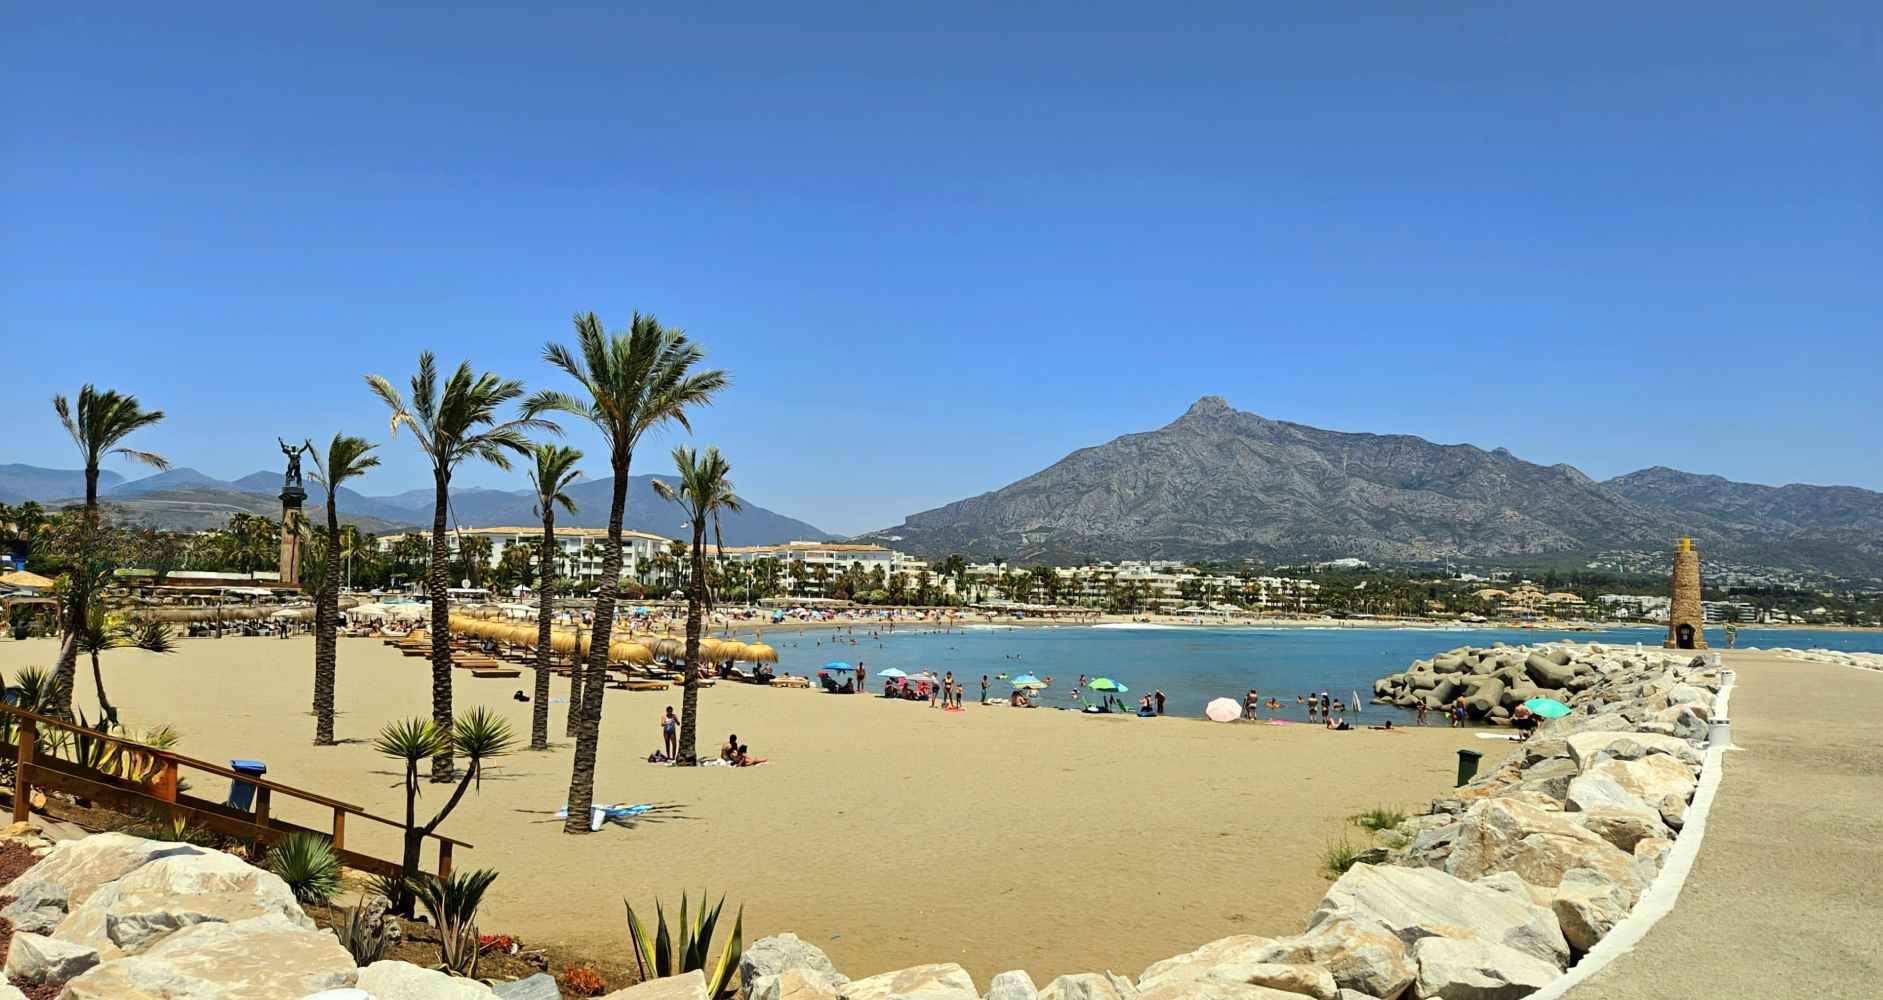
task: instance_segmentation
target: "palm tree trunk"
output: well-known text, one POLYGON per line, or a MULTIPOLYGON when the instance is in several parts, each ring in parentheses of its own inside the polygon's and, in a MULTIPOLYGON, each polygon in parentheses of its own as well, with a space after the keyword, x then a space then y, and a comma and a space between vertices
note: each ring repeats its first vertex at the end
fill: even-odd
MULTIPOLYGON (((85 626, 86 601, 68 597, 66 601, 64 633, 53 677, 55 691, 51 714, 66 721, 74 720, 73 706, 78 649, 77 636, 85 626)), ((87 460, 85 471, 85 523, 81 545, 88 560, 99 524, 98 503, 97 499, 99 470, 96 459, 87 460)))
MULTIPOLYGON (((577 651, 571 653, 570 690, 566 715, 565 736, 573 738, 578 735, 580 720, 585 709, 584 690, 584 665, 579 652, 580 624, 576 621, 577 651)), ((596 592, 593 596, 598 600, 600 595, 596 592)))
POLYGON ((700 642, 703 630, 703 606, 705 602, 705 578, 703 552, 704 517, 695 517, 692 556, 692 578, 689 588, 686 653, 686 672, 683 686, 682 715, 676 763, 682 766, 694 766, 698 763, 696 749, 700 642))
MULTIPOLYGON (((435 475, 436 496, 432 532, 432 548, 428 579, 431 618, 433 721, 442 731, 449 732, 452 726, 452 693, 450 637, 448 621, 446 519, 448 496, 448 475, 440 469, 435 475)), ((448 746, 432 760, 430 780, 434 782, 449 782, 453 779, 454 763, 452 749, 448 746)))
MULTIPOLYGON (((596 593, 590 652, 580 718, 578 722, 565 828, 565 833, 586 833, 593 799, 593 786, 602 711, 602 698, 622 562, 621 540, 629 472, 629 456, 617 452, 614 463, 614 477, 606 548, 603 553, 602 579, 596 593)), ((583 669, 579 661, 571 676, 583 669)), ((577 708, 572 696, 571 711, 577 708)))
MULTIPOLYGON (((542 545, 539 561, 538 584, 539 612, 532 725, 531 748, 540 750, 548 747, 550 671, 553 601, 551 590, 554 578, 554 514, 545 504, 542 545)), ((573 718, 574 695, 572 690, 570 714, 573 718)))
POLYGON ((337 596, 340 583, 340 538, 335 491, 330 487, 327 498, 327 550, 322 585, 317 597, 315 613, 315 669, 313 707, 317 722, 314 744, 326 746, 335 744, 334 725, 337 655, 337 596))
POLYGON ((107 730, 117 722, 115 708, 109 703, 103 683, 98 651, 94 649, 89 651, 95 686, 100 706, 100 730, 107 730))

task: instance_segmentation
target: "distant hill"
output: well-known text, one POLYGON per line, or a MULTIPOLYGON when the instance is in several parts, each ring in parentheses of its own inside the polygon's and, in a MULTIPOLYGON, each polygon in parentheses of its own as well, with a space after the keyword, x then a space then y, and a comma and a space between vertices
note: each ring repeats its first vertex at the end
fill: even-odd
MULTIPOLYGON (((14 504, 36 499, 43 503, 49 499, 68 496, 84 496, 84 473, 82 469, 66 470, 44 468, 20 464, 0 464, 0 502, 14 504)), ((124 477, 113 471, 100 469, 99 486, 101 493, 121 483, 124 477)))
MULTIPOLYGON (((175 530, 199 530, 221 526, 233 511, 279 516, 280 472, 259 471, 230 482, 183 466, 130 481, 115 473, 100 471, 101 502, 134 522, 175 530)), ((426 487, 378 497, 341 487, 338 506, 342 517, 374 533, 430 526, 433 510, 433 491, 426 487)), ((538 523, 529 492, 467 487, 452 491, 452 522, 467 527, 524 526, 538 523)), ((0 502, 17 503, 32 499, 53 508, 76 501, 83 493, 83 471, 0 465, 0 502)), ((793 540, 831 540, 837 537, 812 525, 750 503, 742 513, 728 515, 721 521, 726 545, 773 544, 793 540)), ((625 527, 673 537, 681 535, 679 509, 654 494, 651 474, 631 477, 625 527)), ((576 514, 559 513, 558 524, 575 527, 605 528, 613 479, 581 480, 570 492, 579 506, 576 514)), ((311 477, 306 481, 309 514, 325 505, 325 493, 311 477)))
POLYGON ((1694 535, 1709 555, 1771 565, 1873 575, 1883 573, 1882 494, 1846 487, 1761 487, 1665 470, 1647 470, 1601 484, 1569 465, 1539 466, 1499 449, 1437 444, 1414 436, 1335 432, 1240 412, 1214 396, 1204 397, 1170 425, 1074 452, 1047 469, 995 491, 909 516, 902 525, 864 535, 934 557, 955 552, 1020 562, 1139 558, 1299 561, 1354 556, 1383 563, 1486 562, 1520 563, 1608 551, 1663 551, 1680 535, 1694 535))

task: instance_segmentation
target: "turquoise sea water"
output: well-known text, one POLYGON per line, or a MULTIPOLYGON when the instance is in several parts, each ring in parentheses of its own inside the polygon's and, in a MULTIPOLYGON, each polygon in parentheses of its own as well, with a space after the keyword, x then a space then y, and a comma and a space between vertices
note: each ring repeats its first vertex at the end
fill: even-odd
MULTIPOLYGON (((1413 660, 1462 645, 1488 646, 1497 641, 1518 645, 1561 639, 1659 649, 1665 627, 1616 629, 1599 632, 1473 629, 1418 629, 974 626, 945 634, 900 627, 895 632, 834 634, 826 630, 766 629, 765 640, 779 649, 781 669, 811 676, 829 661, 861 662, 871 677, 870 691, 881 691, 880 669, 952 671, 962 680, 968 701, 978 699, 981 675, 1032 673, 1053 679, 1042 703, 1061 707, 1077 704, 1068 696, 1080 675, 1112 677, 1132 689, 1123 699, 1135 710, 1139 694, 1162 689, 1169 714, 1199 716, 1206 701, 1220 696, 1240 699, 1250 688, 1283 701, 1282 718, 1306 719, 1295 696, 1323 689, 1348 702, 1357 691, 1363 700, 1360 722, 1409 717, 1409 711, 1365 704, 1375 678, 1406 669, 1413 660)), ((1739 632, 1739 646, 1812 648, 1883 652, 1883 633, 1747 629, 1739 632)), ((990 694, 1004 697, 1010 689, 997 680, 990 684, 990 694)), ((1709 628, 1708 642, 1723 647, 1724 634, 1709 628)))

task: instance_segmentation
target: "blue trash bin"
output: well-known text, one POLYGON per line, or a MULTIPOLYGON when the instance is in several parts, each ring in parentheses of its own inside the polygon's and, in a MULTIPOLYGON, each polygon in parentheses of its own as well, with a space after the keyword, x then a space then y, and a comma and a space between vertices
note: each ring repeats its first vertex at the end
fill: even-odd
MULTIPOLYGON (((246 811, 251 810, 256 786, 250 783, 238 780, 232 782, 226 805, 246 811)), ((258 777, 266 774, 267 768, 263 762, 256 760, 230 760, 230 768, 242 774, 258 777)))

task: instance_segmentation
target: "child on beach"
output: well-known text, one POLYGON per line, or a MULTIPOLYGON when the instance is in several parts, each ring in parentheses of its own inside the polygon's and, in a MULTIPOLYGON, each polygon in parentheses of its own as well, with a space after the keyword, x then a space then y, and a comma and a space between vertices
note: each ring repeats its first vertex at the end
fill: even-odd
POLYGON ((1428 704, 1421 698, 1415 706, 1416 724, 1424 727, 1427 723, 1428 704))
POLYGON ((661 720, 661 726, 666 757, 671 760, 677 756, 677 735, 679 723, 672 706, 667 706, 661 720))
POLYGON ((1450 709, 1452 728, 1463 728, 1465 724, 1465 698, 1459 697, 1450 709))

